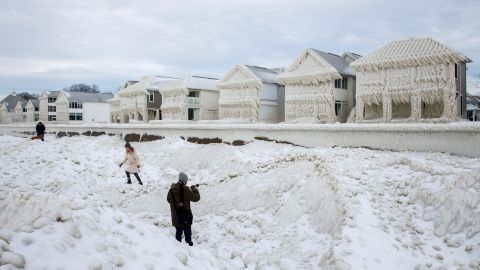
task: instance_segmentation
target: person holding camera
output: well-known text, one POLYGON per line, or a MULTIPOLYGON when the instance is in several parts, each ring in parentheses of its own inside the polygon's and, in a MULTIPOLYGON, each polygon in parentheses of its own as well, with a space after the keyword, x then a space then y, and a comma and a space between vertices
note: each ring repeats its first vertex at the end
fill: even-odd
POLYGON ((177 241, 181 242, 183 232, 185 235, 185 240, 190 246, 194 246, 191 238, 192 234, 191 227, 193 220, 193 216, 190 205, 190 202, 198 202, 200 199, 200 194, 198 189, 198 185, 193 185, 190 187, 187 186, 188 177, 185 173, 181 172, 179 175, 178 182, 171 185, 171 187, 168 192, 167 200, 170 205, 172 224, 176 229, 176 236, 177 241))

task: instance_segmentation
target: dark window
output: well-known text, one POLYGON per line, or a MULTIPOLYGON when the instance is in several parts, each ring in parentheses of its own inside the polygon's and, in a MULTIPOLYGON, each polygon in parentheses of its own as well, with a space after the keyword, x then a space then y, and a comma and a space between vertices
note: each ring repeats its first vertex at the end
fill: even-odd
POLYGON ((74 101, 69 103, 69 108, 82 108, 82 104, 74 101))
POLYGON ((37 107, 36 106, 35 111, 39 111, 39 108, 37 107))
POLYGON ((201 94, 197 91, 190 91, 188 95, 190 97, 199 97, 199 94, 201 94))
POLYGON ((193 120, 194 118, 194 110, 191 108, 189 108, 188 111, 188 120, 193 120))
POLYGON ((23 112, 27 112, 27 109, 25 108, 23 108, 23 112))
POLYGON ((455 64, 455 79, 459 78, 458 77, 458 64, 455 64))
POLYGON ((56 116, 54 115, 49 115, 48 117, 48 121, 56 121, 56 116))
POLYGON ((149 96, 149 102, 154 102, 154 93, 150 93, 149 96))
POLYGON ((48 112, 56 112, 56 106, 48 106, 48 112))
POLYGON ((83 113, 70 113, 69 116, 69 120, 74 121, 81 121, 83 119, 82 114, 83 113))
POLYGON ((55 103, 56 102, 56 98, 50 97, 48 99, 48 103, 55 103))

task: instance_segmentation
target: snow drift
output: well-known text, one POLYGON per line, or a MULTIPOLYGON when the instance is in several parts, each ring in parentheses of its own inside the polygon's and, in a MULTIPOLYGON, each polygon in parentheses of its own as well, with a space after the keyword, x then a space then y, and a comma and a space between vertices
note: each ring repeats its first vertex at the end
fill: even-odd
POLYGON ((222 144, 196 145, 174 137, 154 142, 133 143, 143 162, 140 174, 145 185, 126 185, 125 173, 117 166, 123 157, 123 142, 118 136, 46 138, 46 142, 30 141, 17 137, 0 135, 0 269, 117 269, 422 269, 478 269, 480 253, 480 161, 476 159, 433 153, 390 152, 361 149, 331 148, 304 148, 258 140, 240 147, 222 144), (180 171, 187 172, 191 184, 200 184, 201 201, 194 204, 193 247, 174 241, 166 195, 169 187, 180 171))

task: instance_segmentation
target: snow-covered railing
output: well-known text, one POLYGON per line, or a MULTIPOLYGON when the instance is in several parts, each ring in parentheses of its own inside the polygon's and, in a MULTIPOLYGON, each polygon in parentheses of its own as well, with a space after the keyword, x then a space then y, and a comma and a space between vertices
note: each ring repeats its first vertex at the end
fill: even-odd
MULTIPOLYGON (((187 138, 209 138, 215 141, 232 142, 246 142, 256 139, 266 139, 309 147, 363 147, 386 150, 403 151, 441 152, 472 157, 480 157, 480 123, 461 122, 448 124, 224 124, 202 124, 180 123, 152 124, 94 124, 72 125, 46 125, 47 132, 67 134, 115 134, 124 136, 128 134, 147 135, 155 137, 181 136, 187 138)), ((35 131, 35 124, 0 125, 0 134, 31 132, 35 131)))

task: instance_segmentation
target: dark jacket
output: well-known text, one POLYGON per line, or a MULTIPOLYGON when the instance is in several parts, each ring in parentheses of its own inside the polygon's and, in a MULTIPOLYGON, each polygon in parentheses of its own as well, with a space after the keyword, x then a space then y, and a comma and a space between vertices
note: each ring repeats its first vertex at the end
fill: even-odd
POLYGON ((38 123, 36 126, 36 130, 37 134, 44 134, 45 130, 45 126, 41 123, 38 123))
MULTIPOLYGON (((177 218, 176 211, 175 207, 178 207, 180 195, 180 185, 181 184, 177 183, 172 184, 167 196, 167 201, 169 202, 170 206, 172 222, 172 226, 177 226, 177 218), (175 197, 175 202, 173 201, 175 197)), ((184 186, 184 209, 191 212, 190 202, 198 202, 200 199, 200 194, 198 188, 191 189, 187 186, 184 186)))

